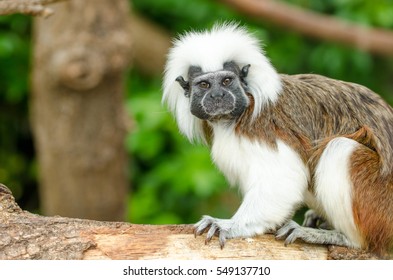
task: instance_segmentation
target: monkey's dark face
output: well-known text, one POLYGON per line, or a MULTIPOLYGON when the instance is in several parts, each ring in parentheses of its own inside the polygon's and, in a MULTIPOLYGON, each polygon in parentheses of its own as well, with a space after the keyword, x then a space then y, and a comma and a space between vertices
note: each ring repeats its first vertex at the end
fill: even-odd
POLYGON ((247 86, 244 79, 246 77, 249 65, 241 70, 234 62, 224 63, 224 69, 219 71, 203 73, 199 67, 192 66, 189 70, 189 80, 187 83, 181 76, 177 80, 185 91, 185 95, 191 99, 190 108, 192 114, 201 119, 213 121, 223 119, 228 120, 235 119, 241 115, 249 105, 249 100, 246 94, 246 90, 247 86))

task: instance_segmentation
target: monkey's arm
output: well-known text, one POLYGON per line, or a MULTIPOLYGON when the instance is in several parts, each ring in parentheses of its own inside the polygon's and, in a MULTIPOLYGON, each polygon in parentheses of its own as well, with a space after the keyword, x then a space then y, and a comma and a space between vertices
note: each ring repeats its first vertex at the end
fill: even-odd
POLYGON ((261 211, 262 206, 258 207, 258 204, 265 203, 257 198, 260 194, 258 189, 254 188, 247 193, 241 205, 235 215, 230 219, 220 219, 205 215, 195 226, 195 236, 200 235, 209 228, 206 237, 206 243, 212 239, 214 235, 218 235, 221 248, 224 247, 226 239, 229 239, 239 237, 250 237, 255 235, 264 233, 275 226, 275 224, 270 224, 265 216, 261 211))
MULTIPOLYGON (((221 247, 223 247, 226 239, 241 237, 251 237, 255 235, 265 233, 278 227, 283 225, 292 215, 304 198, 304 193, 307 187, 308 175, 306 168, 300 158, 293 150, 283 143, 279 142, 276 150, 268 147, 256 145, 244 145, 244 141, 241 149, 236 149, 243 154, 238 154, 232 149, 232 156, 237 157, 243 156, 247 158, 247 162, 238 160, 228 164, 238 171, 241 176, 239 177, 241 188, 244 193, 243 201, 236 213, 231 219, 219 219, 208 216, 204 216, 201 221, 195 225, 195 234, 200 235, 209 228, 206 238, 206 242, 210 241, 214 235, 218 235, 221 247), (246 151, 248 147, 251 151, 246 151), (232 166, 235 164, 239 166, 232 166)), ((227 176, 228 171, 233 176, 232 169, 227 169, 219 163, 218 165, 227 176)))

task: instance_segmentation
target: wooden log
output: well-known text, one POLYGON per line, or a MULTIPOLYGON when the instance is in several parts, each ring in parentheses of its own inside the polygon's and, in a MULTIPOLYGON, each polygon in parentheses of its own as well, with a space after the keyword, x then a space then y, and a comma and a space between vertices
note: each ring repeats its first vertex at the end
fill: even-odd
POLYGON ((0 259, 61 259, 65 260, 76 259, 168 259, 184 260, 197 259, 265 259, 274 260, 303 259, 323 260, 335 258, 344 259, 368 259, 376 257, 364 252, 337 247, 329 247, 298 242, 289 246, 284 246, 283 242, 275 240, 274 235, 266 234, 253 238, 228 240, 225 247, 221 249, 216 239, 205 245, 204 236, 194 238, 192 225, 139 225, 121 222, 105 222, 81 219, 58 217, 60 216, 46 217, 23 211, 15 202, 14 198, 8 188, 0 184, 0 259))
POLYGON ((326 247, 320 246, 314 246, 302 243, 296 244, 292 246, 285 247, 282 242, 274 240, 273 235, 263 235, 255 238, 232 240, 228 241, 224 249, 221 249, 217 241, 213 239, 211 243, 205 244, 203 237, 194 238, 191 225, 181 225, 175 226, 171 225, 163 226, 141 225, 130 225, 127 227, 123 227, 121 230, 104 228, 86 232, 97 246, 86 251, 83 256, 84 259, 180 259, 184 260, 197 259, 306 259, 327 259, 327 251, 326 247))

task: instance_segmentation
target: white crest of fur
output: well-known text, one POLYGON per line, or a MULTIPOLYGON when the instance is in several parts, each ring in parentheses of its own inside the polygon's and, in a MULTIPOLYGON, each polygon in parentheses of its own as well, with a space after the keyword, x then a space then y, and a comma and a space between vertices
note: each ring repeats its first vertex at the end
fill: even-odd
POLYGON ((236 62, 240 68, 248 64, 251 64, 246 80, 255 101, 253 118, 257 117, 262 109, 264 104, 275 101, 281 89, 281 82, 278 74, 263 53, 258 40, 244 29, 235 24, 223 24, 214 26, 211 31, 195 32, 191 32, 184 35, 174 42, 174 47, 170 50, 166 67, 163 86, 163 101, 167 103, 169 108, 174 114, 177 120, 178 125, 182 133, 191 140, 204 140, 202 130, 202 121, 191 114, 189 106, 189 98, 184 97, 184 90, 175 80, 179 75, 183 76, 187 81, 188 70, 190 66, 200 66, 203 72, 209 72, 223 69, 223 63, 231 61, 236 62))

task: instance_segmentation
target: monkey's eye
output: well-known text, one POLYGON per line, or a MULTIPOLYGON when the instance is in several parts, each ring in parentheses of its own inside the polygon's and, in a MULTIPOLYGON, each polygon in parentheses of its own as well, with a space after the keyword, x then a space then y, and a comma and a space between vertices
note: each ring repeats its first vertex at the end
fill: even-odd
POLYGON ((226 77, 228 78, 224 78, 222 81, 222 85, 225 86, 229 86, 231 84, 232 80, 233 79, 226 77))
POLYGON ((210 87, 210 83, 206 82, 207 81, 203 81, 198 84, 200 88, 205 89, 211 88, 210 87))

